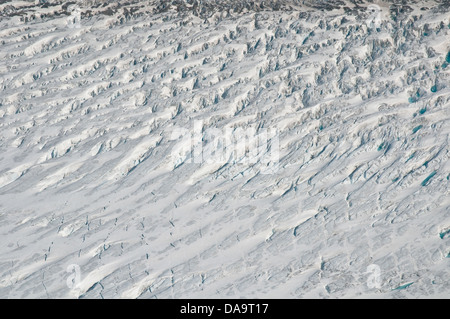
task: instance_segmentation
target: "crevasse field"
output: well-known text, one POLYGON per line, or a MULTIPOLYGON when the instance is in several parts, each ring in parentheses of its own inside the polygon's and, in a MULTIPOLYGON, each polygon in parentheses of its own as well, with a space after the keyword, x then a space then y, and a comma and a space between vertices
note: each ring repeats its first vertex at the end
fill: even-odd
POLYGON ((450 298, 450 77, 450 5, 448 1, 335 1, 228 1, 224 0, 80 1, 0 1, 0 298, 450 298))

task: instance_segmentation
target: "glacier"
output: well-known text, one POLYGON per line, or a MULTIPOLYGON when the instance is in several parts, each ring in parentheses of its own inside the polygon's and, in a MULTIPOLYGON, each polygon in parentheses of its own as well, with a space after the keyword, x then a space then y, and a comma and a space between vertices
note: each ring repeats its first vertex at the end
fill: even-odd
POLYGON ((360 1, 306 0, 235 1, 221 0, 21 1, 0 0, 0 298, 450 298, 450 220, 450 5, 448 1, 360 1))

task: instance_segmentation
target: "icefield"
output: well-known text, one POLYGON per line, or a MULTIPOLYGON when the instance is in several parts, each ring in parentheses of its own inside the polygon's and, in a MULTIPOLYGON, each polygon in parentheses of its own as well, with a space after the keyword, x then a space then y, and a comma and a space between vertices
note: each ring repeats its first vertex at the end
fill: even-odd
POLYGON ((450 7, 449 1, 341 0, 235 0, 10 1, 0 0, 0 298, 446 298, 450 297, 450 7))

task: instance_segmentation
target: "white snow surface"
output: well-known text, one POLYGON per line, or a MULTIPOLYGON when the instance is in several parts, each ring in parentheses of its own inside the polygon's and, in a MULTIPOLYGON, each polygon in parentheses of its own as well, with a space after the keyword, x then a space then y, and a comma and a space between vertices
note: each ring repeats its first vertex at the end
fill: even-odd
POLYGON ((273 10, 212 11, 205 17, 187 9, 177 11, 174 5, 157 12, 155 2, 137 1, 98 5, 74 2, 71 9, 57 2, 0 1, 0 298, 450 298, 450 206, 450 80, 450 10, 432 1, 418 2, 402 13, 394 14, 392 3, 380 1, 380 27, 368 27, 368 1, 353 11, 339 7, 324 11, 299 1, 289 9, 273 10), (277 133, 260 152, 277 151, 277 161, 270 171, 265 162, 231 159, 225 162, 193 161, 182 137, 173 132, 194 133, 196 123, 201 123, 200 135, 205 146, 213 143, 206 135, 207 128, 271 130, 277 133), (79 283, 68 285, 70 265, 79 265, 79 283), (380 286, 369 285, 373 266, 379 267, 380 286))

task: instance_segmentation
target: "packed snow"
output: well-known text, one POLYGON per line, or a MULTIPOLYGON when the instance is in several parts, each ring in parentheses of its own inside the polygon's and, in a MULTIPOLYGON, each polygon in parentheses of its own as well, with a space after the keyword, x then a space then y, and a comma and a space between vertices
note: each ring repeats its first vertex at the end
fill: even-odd
POLYGON ((450 7, 447 1, 417 1, 406 6, 399 1, 200 1, 118 1, 0 1, 0 298, 450 298, 450 148, 450 7))

